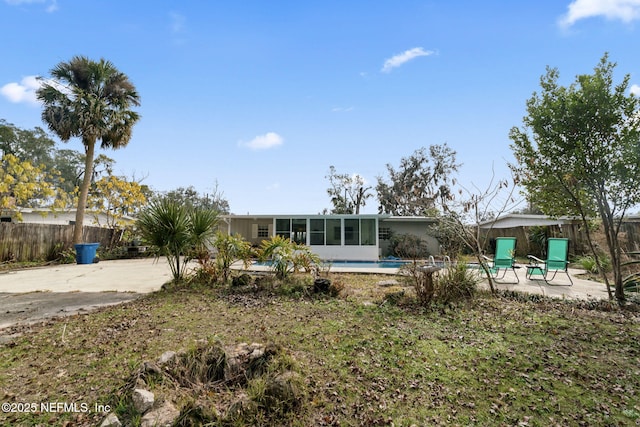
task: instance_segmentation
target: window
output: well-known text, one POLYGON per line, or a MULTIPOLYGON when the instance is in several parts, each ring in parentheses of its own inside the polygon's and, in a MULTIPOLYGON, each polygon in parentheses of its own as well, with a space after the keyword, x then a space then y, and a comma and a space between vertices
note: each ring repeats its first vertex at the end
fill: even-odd
POLYGON ((361 239, 360 244, 364 246, 376 245, 375 226, 375 219, 360 219, 361 233, 361 239))
POLYGON ((310 245, 325 245, 325 223, 324 219, 310 219, 310 245))
POLYGON ((390 227, 380 227, 379 230, 379 239, 382 240, 389 240, 391 237, 391 231, 390 227))
POLYGON ((291 226, 290 221, 287 217, 287 219, 276 219, 276 235, 278 235, 288 239, 291 237, 291 226))
POLYGON ((257 237, 262 238, 268 238, 269 236, 269 226, 267 225, 258 224, 257 229, 257 237))
POLYGON ((295 243, 300 244, 306 244, 306 240, 307 228, 306 219, 292 219, 292 239, 295 243))
POLYGON ((360 245, 360 234, 359 219, 344 219, 345 241, 345 245, 360 245))
POLYGON ((341 245, 341 219, 326 219, 326 245, 341 245))

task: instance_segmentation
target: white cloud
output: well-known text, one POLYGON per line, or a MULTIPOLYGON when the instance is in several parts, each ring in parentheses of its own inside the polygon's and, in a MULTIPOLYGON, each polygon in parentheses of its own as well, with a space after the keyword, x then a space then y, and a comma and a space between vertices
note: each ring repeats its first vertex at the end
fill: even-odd
POLYGON ((45 11, 50 12, 55 12, 58 8, 57 0, 5 0, 5 4, 6 3, 12 6, 28 5, 33 4, 44 4, 46 7, 45 11))
POLYGON ((352 106, 348 107, 335 107, 330 111, 338 113, 343 112, 349 112, 354 110, 354 107, 352 106))
POLYGON ((562 27, 569 27, 579 20, 599 16, 603 16, 611 20, 619 19, 626 23, 636 19, 640 18, 640 0, 574 0, 568 7, 568 12, 560 18, 559 23, 562 27))
POLYGON ((421 56, 429 56, 435 54, 435 52, 430 50, 426 51, 421 47, 417 47, 405 51, 390 58, 386 60, 380 72, 389 73, 394 68, 398 67, 409 61, 421 56))
POLYGON ((631 93, 639 97, 640 97, 640 85, 634 84, 630 87, 630 93, 631 93))
POLYGON ((36 96, 36 90, 40 87, 41 83, 37 78, 37 76, 27 76, 22 79, 20 83, 16 83, 14 82, 6 84, 0 88, 0 93, 10 101, 14 103, 28 103, 36 105, 39 103, 36 96))
POLYGON ((263 150, 273 148, 282 145, 284 140, 281 136, 276 133, 272 132, 265 133, 267 134, 257 136, 250 141, 246 142, 242 141, 238 142, 240 146, 243 146, 253 150, 263 150))

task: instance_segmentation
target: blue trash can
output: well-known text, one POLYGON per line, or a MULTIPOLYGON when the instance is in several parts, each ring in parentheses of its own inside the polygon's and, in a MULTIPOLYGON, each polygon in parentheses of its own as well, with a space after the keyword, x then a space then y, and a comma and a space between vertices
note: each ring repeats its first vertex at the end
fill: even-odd
POLYGON ((98 247, 99 247, 99 243, 84 243, 82 244, 75 244, 76 254, 76 258, 77 264, 92 264, 96 256, 96 252, 98 247))

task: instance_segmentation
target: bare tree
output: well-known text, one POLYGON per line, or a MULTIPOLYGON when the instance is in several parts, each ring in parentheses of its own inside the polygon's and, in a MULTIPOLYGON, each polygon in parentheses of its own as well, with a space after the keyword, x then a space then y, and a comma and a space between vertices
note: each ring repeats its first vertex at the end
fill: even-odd
POLYGON ((515 178, 496 180, 493 174, 493 178, 485 189, 481 189, 474 184, 469 189, 461 185, 458 192, 458 199, 443 203, 443 214, 438 217, 438 224, 435 229, 436 234, 449 236, 454 239, 459 239, 467 249, 471 252, 481 268, 488 281, 492 294, 496 291, 492 274, 484 256, 484 250, 486 246, 488 233, 494 227, 492 222, 486 233, 482 232, 480 226, 482 222, 496 218, 502 214, 515 208, 520 202, 513 197, 517 182, 515 178))
POLYGON ((369 192, 372 188, 371 186, 366 186, 366 182, 362 176, 358 174, 338 174, 334 166, 330 166, 329 174, 325 177, 329 179, 330 186, 327 190, 327 194, 331 197, 331 202, 333 206, 331 213, 336 214, 359 214, 361 207, 365 207, 367 199, 371 198, 373 194, 369 192))

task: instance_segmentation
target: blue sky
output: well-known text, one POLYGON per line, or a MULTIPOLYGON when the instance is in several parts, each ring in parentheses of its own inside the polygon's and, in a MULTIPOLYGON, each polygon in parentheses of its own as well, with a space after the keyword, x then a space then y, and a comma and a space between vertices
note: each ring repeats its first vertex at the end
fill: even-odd
MULTIPOLYGON (((508 178, 507 162, 512 160, 508 129, 521 125, 526 100, 537 90, 546 66, 558 67, 562 84, 571 84, 577 74, 590 73, 606 51, 617 64, 616 81, 630 73, 632 90, 640 95, 640 0, 436 1, 415 0, 337 1, 214 1, 0 0, 0 37, 3 55, 0 70, 0 118, 23 128, 44 127, 40 118, 41 108, 34 99, 35 76, 48 76, 51 67, 76 55, 107 59, 129 76, 141 95, 140 120, 127 148, 104 153, 116 160, 116 173, 139 178, 158 192, 191 185, 202 192, 211 192, 217 182, 234 214, 317 213, 329 206, 327 173, 332 164, 339 173, 359 173, 375 188, 376 176, 386 176, 386 163, 396 166, 419 147, 446 143, 457 152, 462 166, 457 178, 462 185, 484 188, 492 178, 508 178)), ((377 213, 377 201, 371 198, 363 212, 377 213)), ((80 141, 72 141, 65 146, 80 150, 80 141)))

